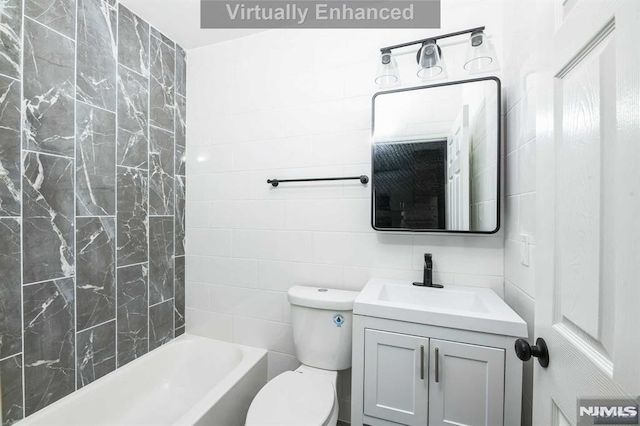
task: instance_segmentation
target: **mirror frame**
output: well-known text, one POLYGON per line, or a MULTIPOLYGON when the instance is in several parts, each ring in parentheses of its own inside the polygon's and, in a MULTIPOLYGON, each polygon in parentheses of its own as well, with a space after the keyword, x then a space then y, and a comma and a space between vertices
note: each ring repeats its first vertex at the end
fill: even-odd
POLYGON ((371 144, 371 225, 374 230, 380 232, 413 233, 428 233, 441 234, 464 235, 468 234, 475 235, 493 235, 500 231, 501 227, 502 192, 502 148, 503 140, 502 117, 502 94, 501 81, 498 77, 492 76, 470 79, 460 80, 435 84, 388 90, 375 93, 372 98, 371 144), (374 151, 375 113, 375 102, 377 97, 386 94, 406 92, 431 88, 442 87, 482 81, 494 81, 497 85, 497 175, 497 211, 496 217, 497 221, 495 229, 490 231, 476 231, 429 229, 377 228, 375 224, 375 194, 376 180, 374 172, 374 166, 375 160, 374 151))

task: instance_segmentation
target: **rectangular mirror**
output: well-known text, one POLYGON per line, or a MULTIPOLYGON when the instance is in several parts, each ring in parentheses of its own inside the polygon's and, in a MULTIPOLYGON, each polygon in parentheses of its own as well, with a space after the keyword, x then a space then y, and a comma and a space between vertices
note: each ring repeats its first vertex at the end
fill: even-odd
POLYGON ((496 233, 500 225, 500 80, 494 77, 470 80, 376 93, 373 98, 372 194, 372 227, 381 231, 409 231, 463 233, 496 233))

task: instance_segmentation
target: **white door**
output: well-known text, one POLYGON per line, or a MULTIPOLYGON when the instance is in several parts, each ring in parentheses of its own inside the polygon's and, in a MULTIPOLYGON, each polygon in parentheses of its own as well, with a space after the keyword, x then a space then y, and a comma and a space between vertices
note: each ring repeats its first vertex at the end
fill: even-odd
POLYGON ((470 138, 469 125, 469 106, 464 104, 447 138, 447 178, 446 205, 446 230, 470 230, 470 185, 469 142, 470 138))
MULTIPOLYGON (((401 424, 423 426, 427 424, 428 414, 428 349, 429 339, 413 336, 366 329, 365 334, 364 401, 364 411, 365 415, 401 424)), ((373 426, 375 422, 367 421, 373 426)))
POLYGON ((539 62, 537 132, 537 219, 535 335, 546 339, 551 362, 546 369, 535 363, 533 424, 540 426, 578 424, 577 399, 592 397, 608 398, 637 397, 640 392, 640 177, 640 2, 636 0, 547 0, 538 2, 540 35, 536 40, 542 48, 537 55, 539 62))
POLYGON ((490 426, 503 425, 504 411, 504 381, 505 357, 504 350, 493 348, 434 339, 430 339, 429 411, 429 426, 455 425, 460 426, 490 426))

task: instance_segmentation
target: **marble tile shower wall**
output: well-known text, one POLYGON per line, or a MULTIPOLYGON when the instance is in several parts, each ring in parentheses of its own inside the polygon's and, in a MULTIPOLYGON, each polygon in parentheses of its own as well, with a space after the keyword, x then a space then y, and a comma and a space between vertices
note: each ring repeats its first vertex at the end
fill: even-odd
POLYGON ((0 0, 0 299, 0 425, 12 424, 171 340, 185 331, 184 260, 186 54, 180 47, 114 0, 0 0))

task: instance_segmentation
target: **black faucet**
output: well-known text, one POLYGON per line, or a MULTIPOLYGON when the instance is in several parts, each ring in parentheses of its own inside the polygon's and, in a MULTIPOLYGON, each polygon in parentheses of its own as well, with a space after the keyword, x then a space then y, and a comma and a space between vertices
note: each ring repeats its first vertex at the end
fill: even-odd
POLYGON ((423 282, 414 282, 413 285, 418 286, 437 288, 443 288, 443 285, 438 284, 434 284, 432 276, 433 268, 432 253, 424 253, 424 269, 423 282))

